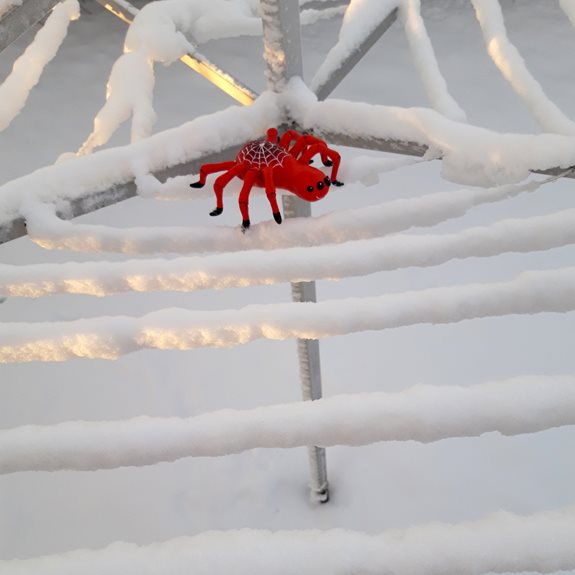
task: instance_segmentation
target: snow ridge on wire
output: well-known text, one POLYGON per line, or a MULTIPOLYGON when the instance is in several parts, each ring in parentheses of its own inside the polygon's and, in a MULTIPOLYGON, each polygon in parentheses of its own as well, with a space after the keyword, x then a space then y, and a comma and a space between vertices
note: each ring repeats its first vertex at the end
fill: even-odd
POLYGON ((170 252, 175 253, 237 252, 250 249, 267 250, 292 247, 309 247, 329 243, 340 244, 347 241, 374 238, 416 227, 428 227, 449 219, 462 216, 475 206, 498 201, 536 190, 542 185, 558 178, 554 176, 540 181, 530 181, 523 184, 502 186, 485 190, 466 189, 432 194, 420 198, 402 199, 366 207, 338 211, 312 219, 304 218, 293 219, 279 227, 273 222, 266 222, 252 226, 249 233, 243 234, 236 228, 218 227, 114 228, 110 226, 73 223, 59 218, 54 205, 29 202, 21 208, 26 218, 29 237, 37 244, 47 249, 65 249, 88 252, 117 252, 135 254, 170 252))
POLYGON ((232 347, 260 339, 282 340, 289 339, 316 339, 362 331, 387 329, 426 323, 435 324, 459 322, 468 319, 516 314, 533 314, 547 312, 565 312, 575 310, 575 267, 556 270, 524 272, 508 282, 460 285, 365 298, 354 298, 324 301, 317 303, 294 303, 247 306, 241 309, 204 312, 174 308, 161 310, 138 318, 121 316, 62 322, 34 323, 4 323, 0 325, 0 363, 39 361, 65 361, 75 358, 97 358, 110 360, 141 349, 185 350, 201 347, 232 347))
POLYGON ((75 421, 45 426, 29 425, 0 431, 0 473, 27 471, 91 470, 150 465, 192 456, 221 456, 258 448, 290 448, 311 445, 326 447, 338 445, 357 446, 383 441, 416 441, 426 443, 454 437, 475 437, 490 431, 510 435, 536 432, 555 427, 575 424, 575 378, 571 376, 526 376, 508 380, 485 383, 468 387, 419 385, 397 393, 378 393, 343 395, 311 401, 275 405, 246 410, 222 410, 187 418, 157 418, 142 416, 130 420, 97 422, 75 421))
POLYGON ((125 575, 132 572, 141 575, 189 575, 238 574, 261 575, 332 575, 339 573, 417 575, 440 573, 447 575, 481 575, 492 572, 522 572, 551 573, 575 568, 575 507, 570 506, 559 509, 525 516, 500 511, 478 520, 458 524, 434 523, 387 531, 374 535, 342 529, 323 530, 271 531, 245 529, 229 531, 214 531, 143 546, 119 541, 99 550, 82 549, 30 559, 0 561, 0 572, 4 575, 76 575, 88 571, 102 575, 125 575))
POLYGON ((545 250, 575 243, 575 208, 554 214, 523 219, 504 220, 490 226, 471 228, 457 233, 434 235, 399 235, 371 240, 347 242, 337 245, 314 246, 306 248, 291 248, 270 252, 254 250, 231 254, 220 254, 203 257, 182 257, 171 259, 140 259, 117 262, 75 262, 21 266, 0 264, 0 296, 38 297, 61 293, 69 293, 102 296, 128 291, 144 292, 157 290, 184 291, 265 285, 297 281, 332 280, 412 266, 424 267, 438 265, 455 258, 486 257, 509 252, 527 252, 545 250))

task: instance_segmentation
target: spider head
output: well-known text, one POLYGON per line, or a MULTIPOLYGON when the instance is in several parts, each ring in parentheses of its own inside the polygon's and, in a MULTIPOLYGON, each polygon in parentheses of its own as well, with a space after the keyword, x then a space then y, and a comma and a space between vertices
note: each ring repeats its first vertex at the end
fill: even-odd
POLYGON ((331 185, 331 180, 320 170, 306 165, 305 169, 301 170, 296 179, 296 184, 292 190, 300 198, 310 202, 314 202, 319 200, 326 196, 331 185))

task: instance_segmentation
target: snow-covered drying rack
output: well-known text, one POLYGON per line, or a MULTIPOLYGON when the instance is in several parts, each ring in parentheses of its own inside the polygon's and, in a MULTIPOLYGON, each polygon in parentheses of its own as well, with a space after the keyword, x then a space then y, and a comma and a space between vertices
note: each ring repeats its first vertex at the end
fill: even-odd
MULTIPOLYGON (((428 266, 459 257, 482 257, 513 251, 537 251, 575 243, 575 214, 573 210, 435 236, 385 238, 388 233, 436 223, 465 213, 474 206, 534 190, 551 179, 518 183, 533 171, 574 178, 575 132, 521 69, 511 81, 532 87, 526 96, 544 127, 563 126, 562 132, 534 136, 498 134, 464 123, 461 111, 442 84, 432 52, 420 45, 436 110, 408 110, 325 99, 402 11, 405 27, 418 26, 418 1, 380 2, 379 16, 350 51, 340 44, 312 81, 313 92, 303 84, 297 0, 260 0, 269 90, 259 97, 225 74, 231 84, 255 101, 244 108, 229 109, 115 150, 103 151, 50 167, 3 186, 0 198, 0 244, 28 233, 35 242, 48 248, 146 253, 150 245, 168 252, 239 252, 233 261, 221 254, 163 260, 30 266, 0 266, 0 296, 35 297, 57 293, 104 295, 121 291, 182 290, 292 282, 294 302, 210 313, 162 310, 139 318, 107 318, 46 324, 30 329, 28 324, 0 325, 0 362, 63 361, 76 357, 114 358, 138 349, 191 349, 202 346, 240 345, 258 338, 298 339, 304 397, 313 401, 241 411, 216 412, 186 419, 139 418, 130 421, 27 426, 0 432, 0 473, 34 470, 80 469, 90 470, 173 461, 181 457, 224 455, 258 447, 322 446, 311 449, 312 491, 319 502, 328 498, 324 447, 335 445, 362 445, 377 441, 434 441, 448 437, 471 437, 490 431, 511 435, 575 424, 575 377, 531 377, 477 385, 472 388, 419 386, 405 392, 320 399, 319 338, 369 329, 386 329, 418 323, 445 323, 480 317, 575 310, 575 268, 525 273, 508 282, 466 285, 360 299, 301 305, 315 300, 314 279, 356 276, 411 265, 428 266), (437 194, 317 218, 310 226, 310 205, 284 196, 284 212, 291 219, 270 234, 267 224, 256 225, 244 237, 235 229, 114 229, 71 223, 66 220, 137 195, 139 182, 152 175, 160 180, 197 171, 199 164, 229 156, 246 140, 262 136, 268 126, 292 124, 319 132, 332 143, 442 160, 446 175, 466 175, 491 187, 437 194), (369 240, 358 248, 349 241, 369 240), (522 394, 520 410, 514 398, 522 394)), ((426 537, 426 527, 375 536, 350 533, 274 533, 211 534, 209 553, 202 545, 204 536, 146 547, 122 546, 55 557, 50 561, 6 562, 6 572, 73 573, 87 560, 99 574, 118 573, 125 557, 134 565, 147 565, 163 553, 180 566, 180 571, 225 572, 217 567, 222 547, 253 574, 281 571, 276 558, 290 554, 293 573, 375 572, 427 572, 552 571, 575 568, 575 510, 571 508, 521 518, 506 513, 471 525, 435 527, 427 560, 398 561, 426 537), (266 563, 253 550, 264 546, 279 550, 266 563)), ((486 39, 499 41, 513 64, 513 53, 498 34, 496 0, 473 0, 476 10, 483 13, 486 39)), ((116 0, 106 3, 116 15, 131 10, 126 2, 116 0)), ((199 54, 187 54, 204 68, 216 68, 199 54)))

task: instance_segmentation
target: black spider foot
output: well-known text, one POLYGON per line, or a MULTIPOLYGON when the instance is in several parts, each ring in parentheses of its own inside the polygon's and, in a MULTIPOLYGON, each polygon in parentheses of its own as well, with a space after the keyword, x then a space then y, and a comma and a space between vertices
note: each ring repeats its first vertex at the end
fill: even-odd
POLYGON ((328 159, 325 161, 323 161, 323 165, 327 167, 331 167, 333 164, 334 163, 330 160, 328 159))
POLYGON ((198 182, 191 183, 190 186, 190 187, 195 188, 202 188, 205 184, 200 181, 196 181, 198 182))
POLYGON ((332 185, 337 186, 342 186, 345 184, 342 182, 337 180, 333 180, 331 183, 332 185))
POLYGON ((216 207, 215 209, 211 211, 209 215, 212 216, 217 216, 223 213, 223 208, 216 207))
POLYGON ((245 233, 248 228, 249 230, 250 225, 250 221, 248 218, 247 220, 243 220, 242 223, 241 227, 242 233, 245 233))
POLYGON ((282 217, 280 212, 275 212, 277 213, 273 213, 274 220, 275 220, 277 224, 281 224, 282 222, 282 217))

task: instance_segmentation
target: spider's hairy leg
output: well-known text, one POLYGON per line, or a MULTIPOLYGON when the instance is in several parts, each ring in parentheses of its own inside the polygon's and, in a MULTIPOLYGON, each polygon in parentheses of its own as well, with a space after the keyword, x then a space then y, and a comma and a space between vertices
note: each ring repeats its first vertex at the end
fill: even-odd
POLYGON ((209 214, 212 216, 220 215, 223 211, 223 192, 225 187, 236 175, 240 175, 245 169, 244 165, 231 162, 232 166, 229 170, 217 178, 214 183, 214 191, 216 198, 216 208, 209 214))
POLYGON ((205 185, 207 176, 213 173, 231 169, 235 165, 235 161, 227 161, 225 162, 216 163, 210 164, 205 164, 201 166, 199 176, 199 180, 191 184, 190 183, 190 187, 197 188, 201 188, 205 185))
POLYGON ((242 231, 246 230, 250 227, 249 208, 249 196, 257 175, 257 170, 247 170, 244 176, 244 182, 239 197, 239 206, 242 216, 242 231))
POLYGON ((282 222, 282 217, 278 205, 276 195, 276 189, 273 177, 273 168, 265 168, 263 172, 265 187, 265 192, 271 207, 273 216, 276 223, 281 224, 282 222))

